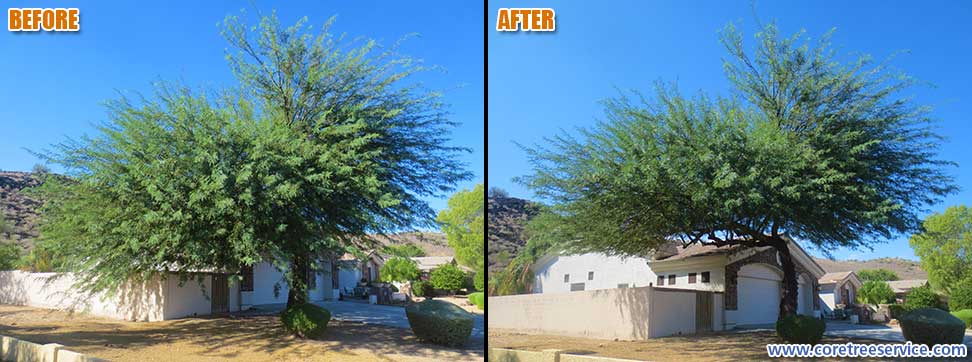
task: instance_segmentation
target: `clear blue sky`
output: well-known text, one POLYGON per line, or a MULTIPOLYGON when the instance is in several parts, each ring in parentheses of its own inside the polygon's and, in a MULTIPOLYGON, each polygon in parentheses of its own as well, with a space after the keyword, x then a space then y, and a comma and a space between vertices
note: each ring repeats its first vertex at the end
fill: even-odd
MULTIPOLYGON (((262 1, 175 1, 153 2, 117 1, 78 1, 48 5, 78 7, 81 15, 81 33, 43 33, 21 34, 0 30, 0 67, 5 86, 0 87, 0 170, 28 170, 39 161, 23 149, 39 150, 66 137, 77 137, 94 132, 92 125, 107 119, 101 102, 132 91, 151 94, 151 82, 159 80, 179 81, 194 87, 217 87, 236 84, 223 55, 228 45, 222 37, 217 23, 245 8, 255 24, 257 10, 267 13, 276 7, 282 24, 289 25, 304 15, 317 28, 333 15, 338 15, 333 31, 375 39, 389 46, 404 36, 415 32, 420 35, 405 41, 401 52, 444 68, 445 72, 428 72, 415 78, 431 89, 443 91, 453 118, 463 124, 453 134, 454 144, 471 148, 475 151, 462 157, 476 177, 459 186, 466 189, 484 181, 484 58, 483 11, 481 6, 452 1, 435 1, 421 4, 390 1, 317 1, 273 3, 262 1)), ((428 200, 437 211, 446 206, 446 198, 428 200)), ((6 2, 9 7, 37 6, 35 2, 6 2)))
MULTIPOLYGON (((940 132, 949 138, 940 155, 960 165, 952 171, 962 190, 931 209, 938 212, 951 205, 972 203, 972 152, 968 146, 972 136, 972 75, 972 39, 967 21, 972 18, 972 3, 952 1, 893 2, 881 1, 819 1, 815 2, 757 1, 754 11, 750 1, 614 1, 608 2, 488 1, 488 92, 489 102, 488 157, 489 186, 501 187, 516 197, 533 198, 532 192, 510 180, 529 172, 526 156, 513 142, 531 146, 560 131, 592 126, 603 113, 597 101, 617 95, 617 88, 650 91, 655 80, 676 81, 683 92, 705 91, 710 94, 727 94, 729 86, 723 74, 721 62, 726 53, 718 41, 718 31, 731 21, 740 26, 749 42, 757 29, 754 12, 763 23, 776 20, 783 35, 806 29, 806 36, 817 37, 836 27, 833 43, 844 53, 863 52, 880 60, 898 51, 910 51, 897 57, 891 65, 935 86, 910 90, 917 101, 934 107, 933 116, 939 120, 940 132), (555 33, 499 33, 493 30, 498 7, 554 7, 557 20, 555 33)), ((905 237, 875 245, 873 250, 837 250, 835 256, 839 259, 853 258, 898 257, 916 259, 905 237)))

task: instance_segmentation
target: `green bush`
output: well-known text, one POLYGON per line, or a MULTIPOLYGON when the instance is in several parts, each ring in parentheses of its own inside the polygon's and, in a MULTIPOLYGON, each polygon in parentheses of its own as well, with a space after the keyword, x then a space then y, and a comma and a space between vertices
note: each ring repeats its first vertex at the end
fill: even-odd
POLYGON ((286 309, 280 316, 286 330, 302 338, 314 338, 320 336, 324 331, 331 317, 330 313, 328 310, 309 303, 299 305, 286 309))
POLYGON ((477 293, 473 293, 469 294, 468 298, 469 302, 477 306, 479 310, 484 310, 485 306, 485 300, 484 293, 482 292, 475 292, 477 293))
POLYGON ((433 287, 437 289, 453 292, 463 287, 466 279, 465 273, 457 266, 452 264, 445 264, 433 270, 430 275, 430 281, 433 287))
POLYGON ((21 258, 21 249, 16 243, 0 240, 0 270, 14 270, 18 265, 21 258))
POLYGON ((822 337, 825 330, 826 325, 823 320, 803 315, 794 314, 777 321, 776 328, 777 334, 785 341, 789 343, 800 344, 817 344, 822 337))
POLYGON ((857 299, 864 304, 877 305, 877 304, 886 303, 893 301, 895 296, 894 292, 887 283, 883 281, 870 280, 863 283, 857 294, 857 299))
POLYGON ((415 296, 419 297, 423 297, 432 298, 434 295, 434 289, 430 283, 425 281, 416 281, 411 284, 412 286, 412 292, 415 296))
POLYGON ((922 308, 937 308, 942 309, 942 304, 938 295, 928 286, 915 287, 907 293, 904 304, 907 309, 911 311, 922 308))
POLYGON ((451 303, 438 300, 427 300, 422 302, 408 305, 406 309, 406 315, 413 332, 420 341, 455 347, 462 347, 471 335, 474 315, 451 303))
POLYGON ((949 306, 949 309, 958 311, 972 309, 972 281, 960 283, 951 293, 948 302, 949 306))
POLYGON ((474 289, 481 292, 484 291, 485 281, 485 275, 484 271, 481 271, 476 273, 474 277, 474 289))
POLYGON ((972 309, 965 309, 950 313, 957 318, 958 318, 964 322, 967 328, 972 329, 972 309))
POLYGON ((905 339, 916 344, 924 344, 930 346, 937 344, 961 344, 963 340, 966 326, 964 322, 958 318, 938 308, 918 308, 898 318, 905 339))
POLYGON ((888 306, 889 310, 890 316, 893 319, 897 319, 910 311, 904 304, 892 304, 888 306))

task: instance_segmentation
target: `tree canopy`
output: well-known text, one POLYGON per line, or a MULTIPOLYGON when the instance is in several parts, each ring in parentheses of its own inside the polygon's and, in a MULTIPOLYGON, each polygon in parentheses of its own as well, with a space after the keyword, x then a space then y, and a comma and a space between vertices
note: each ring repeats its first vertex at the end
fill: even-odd
POLYGON ((741 34, 729 25, 721 36, 729 55, 723 65, 734 91, 731 97, 683 96, 674 85, 659 84, 654 97, 627 94, 605 101, 605 118, 595 126, 547 138, 545 144, 526 148, 533 172, 519 179, 540 197, 551 200, 570 236, 570 250, 643 255, 673 241, 685 244, 771 246, 777 249, 784 271, 784 290, 780 316, 795 313, 797 288, 794 266, 785 242, 788 237, 808 243, 826 253, 837 247, 859 248, 898 234, 914 231, 920 226, 919 213, 957 188, 943 168, 951 163, 937 159, 938 135, 934 133, 926 110, 899 93, 915 83, 864 57, 849 63, 838 62, 829 43, 829 34, 814 43, 802 43, 800 34, 783 38, 772 24, 756 34, 755 49, 744 47, 741 34))
POLYGON ((321 255, 334 254, 349 248, 372 248, 375 242, 370 236, 409 227, 434 225, 434 212, 422 198, 451 191, 457 182, 469 176, 456 157, 466 149, 448 145, 448 135, 455 123, 448 118, 437 95, 405 80, 424 68, 392 49, 376 53, 376 42, 355 43, 330 35, 330 21, 314 36, 304 25, 305 19, 284 29, 273 15, 262 18, 258 27, 249 27, 236 17, 226 18, 223 34, 233 48, 226 56, 241 85, 237 88, 208 92, 163 83, 151 97, 123 98, 109 103, 109 117, 95 136, 68 140, 41 154, 46 161, 64 166, 73 180, 44 182, 45 201, 41 237, 66 263, 66 268, 86 274, 85 285, 93 290, 112 290, 122 281, 168 270, 186 278, 195 270, 232 270, 266 259, 286 271, 286 282, 291 286, 287 304, 302 303, 306 297, 307 276, 321 255))
POLYGON ((864 281, 879 281, 883 282, 900 280, 898 276, 895 272, 887 269, 879 268, 877 269, 867 269, 856 272, 859 277, 864 281))
POLYGON ((892 289, 885 281, 869 280, 864 283, 859 290, 857 296, 860 301, 866 304, 875 305, 885 303, 893 302, 895 295, 892 289))
POLYGON ((923 231, 913 235, 910 239, 910 244, 919 258, 922 269, 928 272, 929 281, 936 288, 948 293, 972 283, 972 209, 964 205, 948 207, 943 213, 935 213, 927 217, 923 224, 923 231))
POLYGON ((388 253, 395 256, 400 257, 408 258, 413 257, 419 257, 427 255, 424 250, 416 245, 412 243, 406 243, 404 244, 400 244, 388 245, 384 246, 384 250, 388 253))
POLYGON ((381 281, 388 282, 402 282, 418 280, 420 272, 415 261, 412 260, 405 257, 394 257, 385 262, 380 269, 380 275, 381 281))
POLYGON ((485 202, 485 189, 483 184, 478 184, 471 190, 462 190, 452 195, 448 201, 448 207, 438 214, 437 220, 442 230, 446 234, 448 243, 455 251, 455 257, 457 262, 474 270, 478 273, 483 273, 485 269, 485 229, 486 225, 485 202))

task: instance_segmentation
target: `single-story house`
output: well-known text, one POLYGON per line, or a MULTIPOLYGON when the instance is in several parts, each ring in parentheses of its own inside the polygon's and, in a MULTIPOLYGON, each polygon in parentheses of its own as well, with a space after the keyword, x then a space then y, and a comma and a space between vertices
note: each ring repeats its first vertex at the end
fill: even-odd
POLYGON ((362 260, 349 253, 344 254, 339 260, 338 283, 341 291, 349 291, 356 287, 363 281, 364 283, 379 282, 380 270, 388 256, 379 253, 375 251, 371 251, 362 260))
POLYGON ((862 285, 861 279, 852 271, 826 273, 817 280, 820 287, 819 295, 823 303, 822 307, 825 313, 829 313, 836 309, 838 305, 854 305, 855 303, 857 292, 862 285))
POLYGON ((906 280, 888 281, 887 283, 891 288, 895 295, 895 298, 899 303, 904 301, 906 294, 915 288, 929 285, 928 280, 924 279, 915 279, 911 280, 906 280))
MULTIPOLYGON (((782 291, 782 268, 775 249, 768 247, 751 248, 742 246, 722 247, 707 245, 692 245, 685 247, 673 244, 651 256, 626 258, 595 253, 576 255, 545 255, 532 266, 535 273, 533 292, 542 294, 652 286, 658 290, 693 290, 720 295, 713 314, 723 321, 715 329, 729 329, 740 326, 761 326, 776 323, 782 291)), ((816 316, 820 305, 817 296, 817 280, 826 273, 796 242, 790 241, 789 247, 798 275, 798 313, 816 316)))

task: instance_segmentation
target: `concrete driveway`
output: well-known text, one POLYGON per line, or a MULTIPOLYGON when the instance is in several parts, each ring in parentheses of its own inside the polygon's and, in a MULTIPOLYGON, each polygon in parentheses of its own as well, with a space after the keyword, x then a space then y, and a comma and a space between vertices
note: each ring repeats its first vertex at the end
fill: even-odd
MULTIPOLYGON (((409 329, 410 327, 403 307, 376 305, 361 303, 338 301, 313 302, 327 309, 331 312, 333 318, 341 320, 384 325, 398 328, 409 329)), ((484 346, 484 316, 481 314, 474 314, 474 320, 473 329, 470 339, 470 347, 484 346)))
MULTIPOLYGON (((826 328, 825 335, 842 337, 857 338, 865 338, 888 341, 899 343, 904 343, 905 341, 900 327, 895 327, 880 325, 868 325, 844 323, 835 321, 828 321, 826 328)), ((966 335, 963 343, 972 348, 972 331, 966 330, 966 335)))

